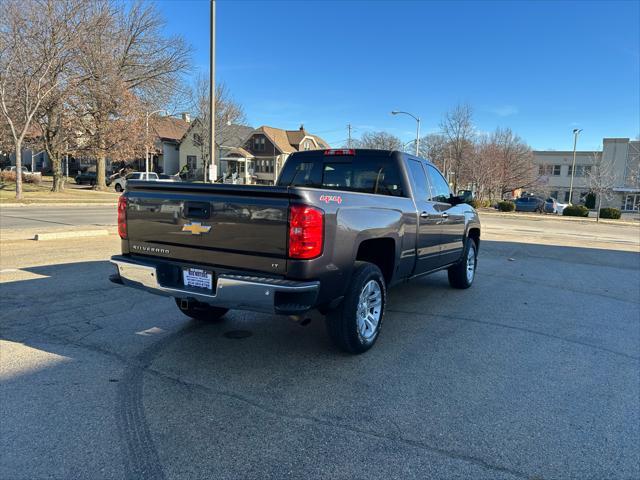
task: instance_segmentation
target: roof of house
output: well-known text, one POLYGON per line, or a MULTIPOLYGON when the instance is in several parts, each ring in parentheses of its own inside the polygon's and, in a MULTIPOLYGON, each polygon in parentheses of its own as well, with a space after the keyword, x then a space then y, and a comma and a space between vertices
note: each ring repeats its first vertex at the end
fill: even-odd
POLYGON ((149 126, 152 130, 160 139, 171 140, 179 142, 190 127, 190 123, 182 119, 171 117, 164 117, 158 116, 149 118, 149 126))
MULTIPOLYGON (((239 147, 243 146, 248 137, 254 130, 253 128, 245 125, 232 124, 230 125, 225 125, 223 131, 217 129, 215 133, 216 143, 219 147, 239 147)), ((189 127, 183 134, 179 141, 182 142, 192 128, 201 123, 201 119, 197 118, 191 122, 189 127)))
POLYGON ((217 144, 221 146, 235 147, 239 147, 243 146, 246 140, 253 131, 253 128, 245 125, 232 124, 230 125, 225 125, 223 131, 217 130, 215 135, 217 144))
POLYGON ((263 125, 252 132, 255 133, 264 133, 282 153, 291 153, 300 150, 300 144, 305 137, 309 137, 314 139, 320 148, 329 148, 328 143, 318 136, 308 133, 303 126, 296 130, 286 130, 263 125))

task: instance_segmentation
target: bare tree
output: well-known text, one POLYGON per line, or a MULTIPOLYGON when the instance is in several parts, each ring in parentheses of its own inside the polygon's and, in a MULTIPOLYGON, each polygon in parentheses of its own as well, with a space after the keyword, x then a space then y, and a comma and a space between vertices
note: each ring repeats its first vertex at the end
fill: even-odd
POLYGON ((490 138, 491 146, 493 152, 495 169, 492 176, 495 190, 500 193, 501 198, 506 193, 519 189, 530 187, 536 184, 538 176, 533 159, 533 155, 531 149, 520 137, 516 135, 509 129, 505 129, 497 128, 490 138))
MULTIPOLYGON (((208 171, 209 157, 210 133, 209 125, 210 111, 209 78, 201 75, 197 78, 195 86, 191 92, 192 100, 192 107, 197 117, 192 127, 197 145, 200 149, 204 172, 208 171)), ((224 83, 216 86, 215 97, 215 126, 216 136, 215 143, 219 146, 226 145, 233 136, 233 125, 246 125, 246 119, 242 105, 233 99, 228 88, 224 83)))
POLYGON ((353 142, 357 148, 391 150, 402 150, 403 143, 398 137, 383 131, 376 132, 364 132, 360 139, 353 142))
POLYGON ((88 3, 78 0, 5 0, 0 3, 0 94, 0 109, 13 139, 16 163, 16 199, 22 199, 22 177, 21 173, 23 144, 28 133, 34 131, 33 120, 42 105, 64 85, 68 78, 64 73, 71 54, 75 49, 79 36, 74 19, 82 7, 88 3))
POLYGON ((468 160, 465 162, 461 171, 461 177, 466 183, 470 185, 475 192, 476 197, 480 200, 489 199, 494 199, 497 195, 494 181, 496 177, 496 164, 495 159, 499 157, 499 152, 496 144, 492 142, 488 136, 482 136, 476 143, 471 151, 466 153, 468 160))
POLYGON ((597 202, 596 215, 596 219, 598 223, 603 199, 611 200, 613 197, 613 188, 615 185, 615 176, 613 166, 610 162, 604 162, 600 152, 594 152, 593 157, 593 164, 591 168, 586 174, 587 182, 590 192, 596 195, 597 202))
POLYGON ((151 102, 160 97, 171 95, 180 83, 180 75, 188 69, 191 50, 180 36, 164 37, 163 32, 165 24, 154 4, 139 2, 127 4, 106 0, 94 0, 91 4, 91 19, 86 36, 79 49, 78 64, 85 77, 77 93, 74 103, 86 137, 78 146, 96 158, 96 189, 106 189, 105 176, 107 154, 112 157, 119 150, 122 156, 141 149, 140 140, 145 141, 140 132, 147 112, 158 107, 151 102))
POLYGON ((473 112, 471 106, 467 104, 459 104, 452 110, 446 113, 442 121, 440 126, 442 134, 451 148, 451 165, 447 167, 454 172, 454 191, 457 191, 458 184, 465 160, 472 151, 475 134, 475 130, 473 124, 473 112))
POLYGON ((442 134, 430 134, 420 138, 420 146, 419 153, 421 157, 429 159, 433 163, 444 173, 447 168, 447 161, 450 157, 449 153, 450 149, 446 139, 442 134))

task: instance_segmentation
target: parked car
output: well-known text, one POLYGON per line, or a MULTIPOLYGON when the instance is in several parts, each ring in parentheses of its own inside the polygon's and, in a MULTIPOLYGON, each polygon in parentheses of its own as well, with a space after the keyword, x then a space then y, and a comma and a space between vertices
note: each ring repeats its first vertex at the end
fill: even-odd
POLYGON ((562 215, 563 211, 568 205, 567 203, 562 203, 558 202, 556 198, 550 197, 545 200, 544 207, 544 213, 554 213, 562 215))
MULTIPOLYGON (((28 167, 24 166, 21 166, 21 171, 23 175, 41 175, 41 172, 33 172, 29 171, 28 167)), ((3 169, 3 171, 8 172, 16 172, 16 166, 8 166, 3 169)))
POLYGON ((361 353, 372 347, 378 337, 387 301, 387 288, 436 271, 447 270, 451 287, 468 289, 474 281, 480 237, 480 221, 475 209, 450 192, 448 183, 432 163, 402 152, 359 149, 341 149, 294 152, 283 167, 276 186, 244 186, 220 184, 129 181, 118 203, 118 227, 123 253, 110 259, 118 271, 110 277, 113 282, 175 298, 177 306, 185 315, 200 320, 219 320, 230 308, 287 315, 304 322, 310 309, 324 313, 329 336, 338 347, 350 353, 361 353))
POLYGON ((181 179, 178 174, 174 175, 162 174, 158 174, 158 179, 159 181, 163 181, 174 182, 181 181, 181 179))
MULTIPOLYGON (((75 178, 75 183, 81 185, 85 184, 90 185, 95 185, 97 180, 97 176, 96 172, 89 171, 83 172, 77 174, 75 178)), ((105 179, 106 186, 110 186, 111 180, 108 176, 105 179)))
MULTIPOLYGON (((15 172, 16 170, 16 166, 8 166, 3 169, 3 171, 8 172, 15 172)), ((28 174, 30 173, 27 167, 22 165, 21 170, 23 174, 28 174)))
POLYGON ((157 181, 159 178, 157 173, 153 172, 145 173, 147 172, 131 172, 125 176, 117 178, 113 181, 114 187, 117 192, 122 192, 126 187, 128 181, 131 180, 157 181))
POLYGON ((545 200, 539 197, 533 196, 525 196, 519 198, 515 200, 515 210, 518 212, 536 212, 543 213, 544 209, 545 200))

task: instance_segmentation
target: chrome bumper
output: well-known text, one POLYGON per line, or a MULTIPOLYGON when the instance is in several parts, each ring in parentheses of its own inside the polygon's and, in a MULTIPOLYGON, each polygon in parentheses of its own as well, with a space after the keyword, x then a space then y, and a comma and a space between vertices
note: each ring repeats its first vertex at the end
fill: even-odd
POLYGON ((145 290, 155 294, 180 298, 191 298, 204 303, 225 308, 272 313, 290 314, 301 313, 313 308, 320 286, 319 281, 303 282, 263 277, 224 274, 216 275, 216 284, 215 293, 208 294, 191 290, 164 286, 159 283, 155 266, 131 260, 121 256, 111 257, 111 261, 117 268, 119 277, 115 281, 124 285, 145 290))

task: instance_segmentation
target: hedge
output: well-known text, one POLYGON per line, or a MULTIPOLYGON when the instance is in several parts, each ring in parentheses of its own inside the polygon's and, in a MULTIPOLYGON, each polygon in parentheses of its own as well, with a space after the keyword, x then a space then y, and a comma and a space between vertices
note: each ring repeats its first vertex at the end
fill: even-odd
MULTIPOLYGON (((24 183, 29 183, 40 184, 42 180, 41 175, 37 175, 29 173, 22 173, 22 179, 24 183)), ((16 171, 2 171, 0 174, 0 180, 4 182, 16 182, 16 171)))
POLYGON ((572 205, 564 208, 563 212, 563 216, 588 217, 589 213, 589 209, 582 205, 572 205))
POLYGON ((469 202, 470 203, 468 204, 477 209, 478 208, 486 208, 491 206, 491 201, 487 199, 485 200, 474 199, 469 202))
POLYGON ((511 201, 499 201, 497 205, 499 210, 505 212, 510 212, 515 211, 515 203, 511 201))
POLYGON ((621 217, 621 210, 614 208, 607 207, 605 208, 601 208, 599 214, 599 218, 612 219, 620 219, 621 217))

